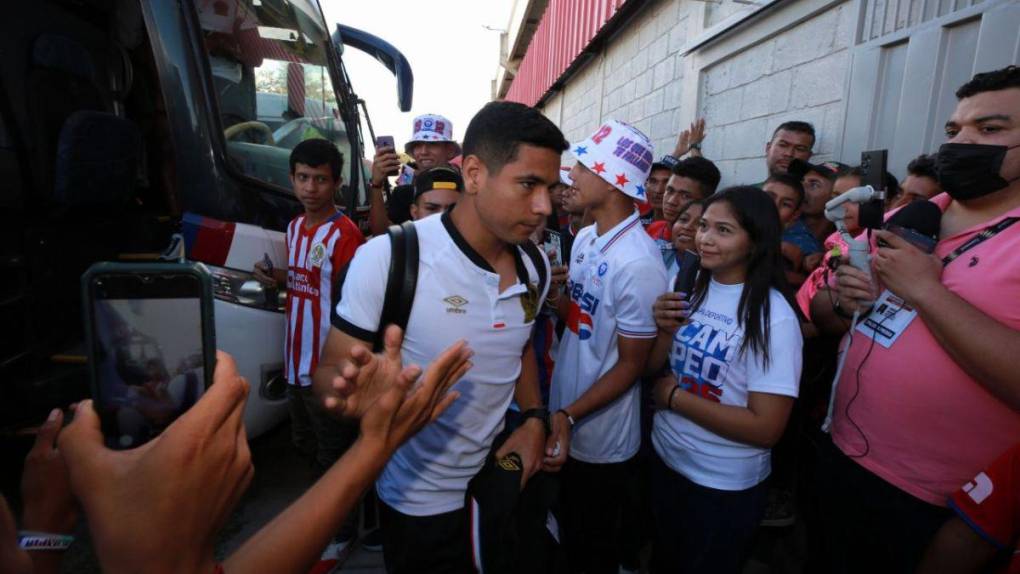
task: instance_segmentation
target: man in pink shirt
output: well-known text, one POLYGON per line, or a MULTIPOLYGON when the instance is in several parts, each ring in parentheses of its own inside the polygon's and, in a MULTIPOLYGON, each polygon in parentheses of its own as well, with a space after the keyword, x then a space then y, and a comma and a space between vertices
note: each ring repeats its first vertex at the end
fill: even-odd
POLYGON ((958 105, 945 127, 948 142, 937 153, 939 181, 946 193, 931 199, 943 212, 936 253, 928 255, 891 232, 877 231, 876 238, 888 245, 873 252, 872 277, 847 264, 838 267, 836 292, 821 291, 812 302, 812 316, 817 326, 830 333, 845 332, 855 311, 861 311, 860 325, 842 345, 848 356, 836 389, 831 438, 836 448, 828 452, 825 481, 830 507, 821 509, 832 525, 830 554, 835 570, 912 572, 926 544, 949 515, 944 504, 950 494, 1020 437, 1020 261, 1020 69, 1014 66, 978 75, 957 91, 958 105))

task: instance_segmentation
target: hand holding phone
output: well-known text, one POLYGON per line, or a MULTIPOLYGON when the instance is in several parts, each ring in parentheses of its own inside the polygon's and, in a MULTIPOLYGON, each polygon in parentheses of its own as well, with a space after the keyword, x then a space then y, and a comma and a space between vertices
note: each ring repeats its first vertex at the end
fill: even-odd
POLYGON ((677 255, 679 270, 674 280, 673 291, 684 294, 684 299, 689 300, 694 288, 696 278, 700 268, 700 257, 694 252, 690 250, 685 250, 684 252, 677 255))
MULTIPOLYGON (((876 190, 883 191, 886 197, 896 194, 898 190, 886 189, 886 178, 888 154, 888 150, 872 150, 861 152, 861 186, 869 185, 876 190)), ((858 223, 862 228, 871 229, 881 229, 884 222, 885 203, 883 199, 877 198, 860 205, 858 213, 858 223)))
POLYGON ((277 286, 274 274, 274 265, 268 253, 265 253, 263 259, 255 263, 253 273, 254 278, 266 287, 274 288, 277 286))
POLYGON ((59 434, 58 445, 69 472, 72 490, 87 512, 95 549, 103 570, 113 572, 140 572, 150 570, 153 563, 153 548, 159 548, 167 554, 158 558, 160 567, 168 571, 213 571, 213 551, 217 534, 244 493, 253 475, 250 452, 243 424, 243 416, 249 390, 230 355, 221 352, 215 368, 215 383, 195 406, 173 423, 163 434, 132 452, 110 452, 103 444, 100 421, 90 401, 79 403, 74 421, 59 434))
POLYGON ((375 141, 375 145, 376 151, 373 163, 373 180, 377 183, 383 178, 398 175, 400 171, 400 161, 395 149, 395 142, 393 136, 378 136, 375 141))
POLYGON ((389 148, 395 150, 395 141, 393 136, 385 136, 378 136, 375 142, 375 146, 377 150, 384 148, 389 148))
POLYGON ((91 267, 83 277, 82 284, 93 398, 108 446, 117 449, 134 448, 155 437, 199 400, 210 384, 215 363, 215 343, 211 278, 202 264, 135 264, 101 263, 91 267))
POLYGON ((549 258, 551 267, 558 267, 563 266, 563 244, 561 234, 557 231, 546 229, 544 233, 543 244, 544 250, 549 258))

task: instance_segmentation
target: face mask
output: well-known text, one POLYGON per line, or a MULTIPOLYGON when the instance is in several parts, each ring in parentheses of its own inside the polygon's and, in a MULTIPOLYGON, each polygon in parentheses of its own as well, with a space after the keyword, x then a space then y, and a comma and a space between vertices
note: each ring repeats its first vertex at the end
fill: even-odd
POLYGON ((966 200, 979 198, 1004 188, 1011 183, 999 175, 1006 154, 1009 150, 1020 146, 1009 147, 1000 145, 947 143, 940 147, 936 160, 936 169, 941 187, 955 200, 966 200))

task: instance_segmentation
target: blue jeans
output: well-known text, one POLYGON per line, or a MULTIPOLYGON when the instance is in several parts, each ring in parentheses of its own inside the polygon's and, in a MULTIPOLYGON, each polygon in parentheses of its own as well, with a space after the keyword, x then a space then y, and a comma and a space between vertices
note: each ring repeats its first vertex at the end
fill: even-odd
POLYGON ((656 454, 652 462, 651 496, 655 528, 652 571, 658 573, 707 573, 716 574, 739 573, 750 549, 753 536, 764 513, 767 497, 766 481, 743 491, 724 491, 698 485, 668 467, 656 454))

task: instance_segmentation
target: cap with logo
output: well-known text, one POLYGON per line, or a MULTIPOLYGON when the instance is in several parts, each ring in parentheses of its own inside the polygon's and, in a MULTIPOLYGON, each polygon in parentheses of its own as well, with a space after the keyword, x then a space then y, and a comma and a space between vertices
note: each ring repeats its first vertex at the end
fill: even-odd
POLYGON ((814 164, 804 160, 797 159, 793 159, 790 163, 788 171, 791 175, 802 178, 808 173, 814 172, 830 180, 835 180, 839 173, 850 167, 839 162, 832 161, 822 162, 814 164))
POLYGON ((414 199, 415 201, 422 195, 431 191, 443 189, 464 192, 464 183, 461 174, 455 169, 444 166, 438 166, 429 169, 417 175, 414 181, 414 199))
POLYGON ((452 135, 452 122, 444 116, 433 114, 425 114, 416 117, 413 121, 413 133, 411 138, 405 145, 405 151, 410 154, 414 143, 419 142, 450 142, 456 144, 452 135))
POLYGON ((616 120, 608 120, 590 137, 572 148, 573 154, 580 163, 625 194, 634 199, 641 201, 645 200, 645 182, 650 172, 653 161, 654 148, 647 136, 635 127, 616 120))

